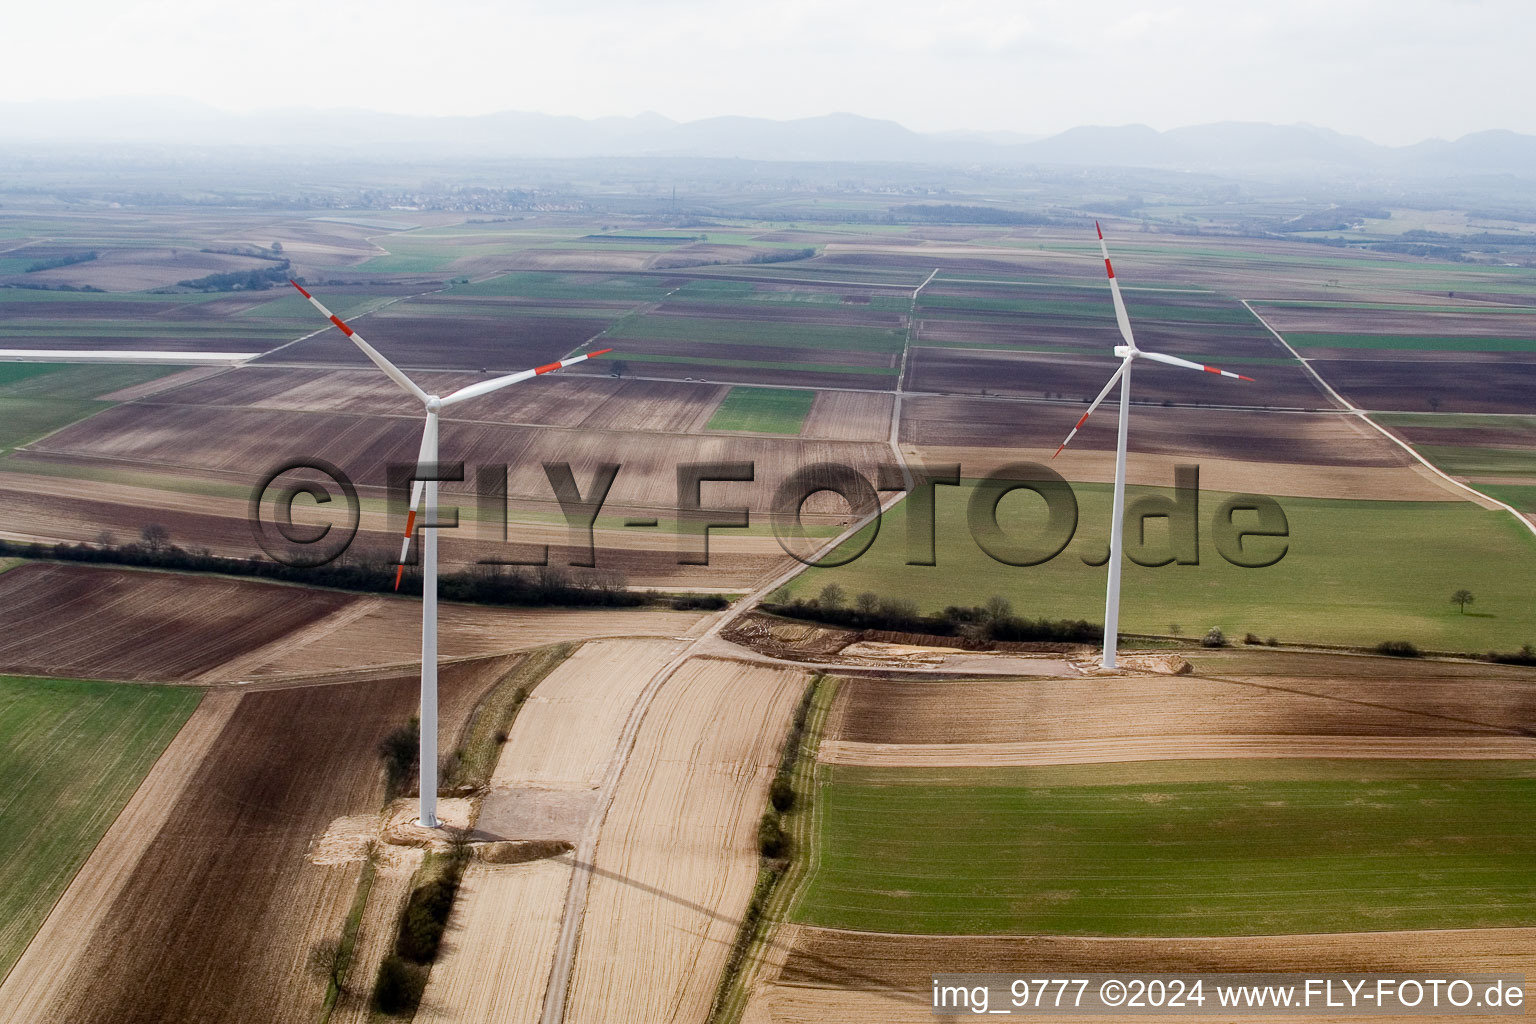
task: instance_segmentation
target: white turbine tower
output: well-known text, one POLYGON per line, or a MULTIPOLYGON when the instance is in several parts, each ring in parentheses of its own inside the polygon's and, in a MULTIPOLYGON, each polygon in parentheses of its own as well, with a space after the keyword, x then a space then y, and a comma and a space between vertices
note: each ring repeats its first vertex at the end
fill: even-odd
POLYGON ((435 475, 438 452, 438 415, 444 408, 611 351, 603 349, 523 371, 478 382, 441 397, 428 394, 294 280, 289 282, 396 384, 423 404, 426 414, 399 568, 394 587, 399 587, 419 508, 425 496, 425 513, 421 544, 423 575, 423 605, 419 769, 420 774, 419 819, 423 826, 434 828, 439 825, 436 813, 437 783, 437 531, 429 525, 435 523, 438 504, 438 481, 421 479, 425 475, 435 475))
POLYGON ((1120 381, 1119 414, 1104 630, 1104 650, 1103 663, 1106 668, 1115 668, 1120 596, 1124 503, 1131 367, 1134 360, 1140 358, 1248 381, 1252 378, 1173 356, 1139 349, 1135 343, 1127 313, 1110 260, 1101 229, 1096 220, 1095 224, 1110 285, 1117 322, 1124 344, 1115 346, 1114 354, 1122 358, 1122 363, 1052 457, 1058 456, 1116 384, 1120 381))

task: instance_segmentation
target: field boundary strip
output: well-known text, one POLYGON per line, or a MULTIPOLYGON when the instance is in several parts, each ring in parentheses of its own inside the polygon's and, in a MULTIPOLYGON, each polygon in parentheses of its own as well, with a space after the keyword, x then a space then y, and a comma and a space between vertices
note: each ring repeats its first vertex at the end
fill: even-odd
POLYGON ((1536 524, 1511 505, 1453 478, 1430 462, 1411 446, 1374 421, 1367 412, 1345 398, 1331 386, 1299 352, 1244 299, 1240 299, 1242 304, 1306 370, 1327 393, 1347 410, 1377 431, 1442 480, 1509 513, 1519 524, 1536 538, 1536 524))

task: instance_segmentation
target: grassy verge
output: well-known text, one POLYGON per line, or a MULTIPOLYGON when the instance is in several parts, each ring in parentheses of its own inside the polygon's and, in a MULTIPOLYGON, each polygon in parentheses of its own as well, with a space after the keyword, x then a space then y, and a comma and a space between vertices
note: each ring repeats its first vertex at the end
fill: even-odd
POLYGON ((6 795, 0 802, 0 863, 6 864, 7 882, 0 894, 0 978, 11 968, 62 893, 165 748, 199 703, 204 691, 194 688, 0 675, 0 778, 7 780, 6 795))
POLYGON ((787 841, 787 858, 769 862, 765 858, 745 917, 722 976, 710 1014, 709 1024, 735 1024, 740 1018, 775 924, 787 918, 815 853, 817 749, 837 688, 837 679, 818 675, 812 679, 802 700, 775 782, 784 779, 793 795, 792 803, 778 817, 787 841))
POLYGON ((328 984, 320 1017, 320 1024, 328 1024, 341 990, 336 979, 345 979, 350 969, 363 914, 376 876, 375 860, 370 856, 364 863, 355 896, 344 924, 342 934, 338 944, 335 970, 328 984))
POLYGON ((1205 936, 1517 926, 1536 924, 1536 835, 1527 826, 1536 810, 1536 766, 1520 761, 1320 761, 1198 761, 1033 768, 915 769, 832 768, 820 788, 819 862, 792 919, 814 925, 861 930, 942 934, 1028 934, 1205 936))

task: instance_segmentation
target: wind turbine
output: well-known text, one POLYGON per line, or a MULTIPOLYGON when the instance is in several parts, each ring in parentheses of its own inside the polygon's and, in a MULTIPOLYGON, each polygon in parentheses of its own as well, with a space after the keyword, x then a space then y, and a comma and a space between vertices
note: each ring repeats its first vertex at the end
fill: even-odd
POLYGON ((1124 344, 1115 346, 1112 352, 1123 361, 1052 457, 1058 456, 1117 383, 1121 384, 1119 400, 1119 414, 1105 616, 1103 665, 1107 668, 1117 668, 1116 656, 1120 592, 1130 384, 1132 363, 1139 358, 1249 381, 1253 378, 1173 356, 1139 349, 1135 343, 1128 316, 1110 260, 1101 228, 1096 220, 1095 224, 1109 281, 1117 322, 1124 344))
POLYGON ((441 409, 497 391, 502 388, 607 353, 612 349, 595 351, 523 371, 478 382, 441 397, 425 392, 296 281, 289 282, 324 316, 354 342, 363 353, 396 384, 423 404, 426 416, 395 587, 399 587, 419 508, 425 496, 425 514, 421 543, 423 574, 422 644, 419 770, 419 820, 422 825, 434 829, 439 823, 436 814, 437 790, 437 533, 434 527, 438 503, 438 481, 421 479, 435 474, 438 457, 438 419, 441 409))

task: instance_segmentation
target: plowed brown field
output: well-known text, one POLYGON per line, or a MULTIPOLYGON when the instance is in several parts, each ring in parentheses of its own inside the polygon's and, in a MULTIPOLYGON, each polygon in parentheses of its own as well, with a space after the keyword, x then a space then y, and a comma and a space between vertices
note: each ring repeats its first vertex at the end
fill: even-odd
MULTIPOLYGON (((312 944, 338 936, 357 881, 358 864, 316 865, 305 851, 335 817, 377 809, 383 793, 376 751, 379 739, 415 711, 418 683, 414 674, 384 680, 246 693, 95 929, 79 939, 84 949, 52 1009, 40 1008, 27 1019, 130 1024, 166 1021, 312 1021, 317 1015, 324 987, 303 967, 312 944)), ((453 737, 473 701, 507 669, 506 660, 445 667, 441 677, 444 733, 453 737)))
MULTIPOLYGON (((905 936, 796 927, 780 931, 779 941, 790 945, 780 977, 756 991, 744 1020, 758 1024, 824 1024, 828 1021, 880 1020, 918 1023, 933 1021, 930 975, 937 972, 1012 972, 1024 967, 1035 972, 1196 972, 1415 973, 1434 977, 1440 972, 1487 972, 1536 974, 1536 928, 1227 937, 1216 939, 1115 939, 1052 937, 905 936)), ((1109 1022, 1125 1018, 1076 1016, 1041 1019, 1109 1022)), ((1457 1017, 1491 1024, 1506 1017, 1457 1017)), ((1316 1021, 1349 1020, 1321 1015, 1298 1018, 1316 1021)), ((1377 1018, 1421 1021, 1423 1017, 1377 1018)), ((1527 982, 1527 999, 1536 986, 1527 982)))
POLYGON ((0 668, 13 673, 93 678, 163 680, 190 679, 359 600, 351 595, 208 576, 119 570, 72 564, 33 563, 0 575, 0 668))
MULTIPOLYGON (((1235 663, 1215 678, 1196 676, 1103 677, 1044 681, 894 681, 864 678, 843 681, 828 726, 828 740, 863 744, 1011 744, 1092 742, 1120 738, 1178 741, 1181 737, 1518 737, 1521 731, 1536 732, 1536 678, 1448 672, 1438 675, 1407 670, 1377 678, 1349 677, 1354 666, 1387 659, 1333 658, 1333 676, 1242 678, 1235 663)), ((836 749, 835 742, 823 744, 824 755, 836 749)))

